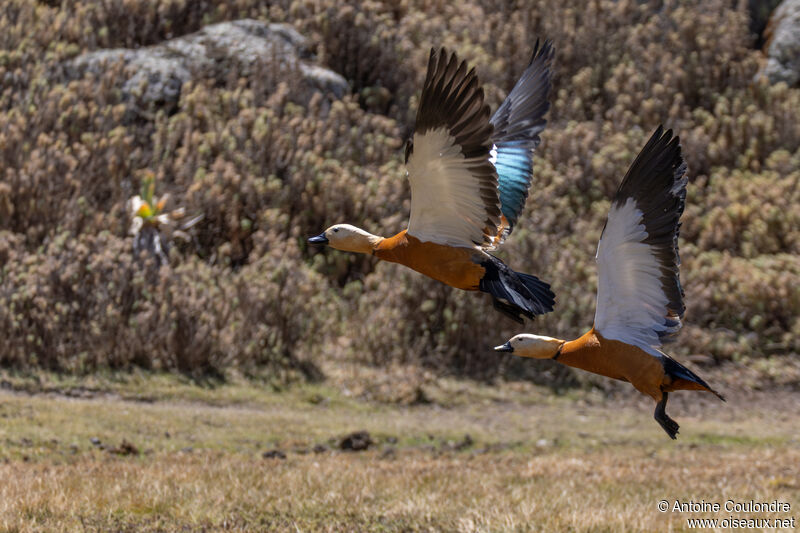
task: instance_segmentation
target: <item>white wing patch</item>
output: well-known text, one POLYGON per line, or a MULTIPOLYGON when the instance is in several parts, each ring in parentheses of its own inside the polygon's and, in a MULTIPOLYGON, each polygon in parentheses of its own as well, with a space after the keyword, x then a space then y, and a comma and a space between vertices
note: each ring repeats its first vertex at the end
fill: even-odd
POLYGON ((642 242, 648 235, 642 222, 642 213, 636 206, 634 199, 629 198, 624 205, 611 208, 603 235, 599 244, 596 257, 598 268, 598 289, 595 328, 603 337, 635 345, 657 357, 660 342, 658 332, 666 330, 664 313, 669 301, 662 289, 660 278, 661 273, 658 261, 652 254, 649 246, 642 242))
POLYGON ((423 134, 415 133, 413 143, 414 149, 407 162, 408 176, 411 187, 411 211, 407 233, 419 239, 444 245, 467 247, 477 247, 484 241, 487 215, 484 201, 481 197, 481 184, 479 179, 469 171, 470 162, 445 127, 427 131, 423 134))
POLYGON ((497 161, 497 157, 498 153, 497 152, 497 148, 496 144, 493 144, 492 148, 490 151, 490 155, 489 160, 493 166, 494 165, 495 165, 497 161))

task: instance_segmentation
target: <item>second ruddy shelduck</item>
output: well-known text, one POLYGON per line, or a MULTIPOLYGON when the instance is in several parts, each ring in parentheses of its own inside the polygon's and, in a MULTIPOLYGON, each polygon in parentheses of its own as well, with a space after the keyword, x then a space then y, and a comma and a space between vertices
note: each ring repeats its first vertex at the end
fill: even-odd
POLYGON ((309 239, 309 243, 326 244, 339 250, 369 254, 383 260, 398 263, 458 289, 487 292, 492 295, 495 308, 517 321, 552 311, 555 299, 548 284, 531 275, 515 272, 490 253, 511 232, 521 213, 531 184, 533 154, 540 141, 539 133, 544 129, 551 78, 552 46, 547 41, 541 48, 537 42, 531 61, 521 77, 492 117, 474 68, 467 71, 466 62, 459 62, 455 54, 448 55, 444 49, 431 51, 426 78, 419 102, 413 139, 407 143, 405 156, 411 191, 410 218, 407 229, 391 237, 384 238, 348 224, 335 224, 320 235, 309 239))
POLYGON ((686 168, 678 138, 659 127, 635 160, 623 180, 612 203, 596 254, 598 273, 597 304, 593 329, 577 339, 569 341, 531 334, 517 335, 494 350, 537 359, 554 359, 566 365, 630 383, 640 392, 651 397, 657 402, 654 417, 670 437, 675 439, 680 426, 664 412, 669 392, 680 390, 708 391, 725 400, 696 374, 660 350, 663 343, 673 340, 681 327, 685 309, 679 275, 678 233, 686 195, 686 168))

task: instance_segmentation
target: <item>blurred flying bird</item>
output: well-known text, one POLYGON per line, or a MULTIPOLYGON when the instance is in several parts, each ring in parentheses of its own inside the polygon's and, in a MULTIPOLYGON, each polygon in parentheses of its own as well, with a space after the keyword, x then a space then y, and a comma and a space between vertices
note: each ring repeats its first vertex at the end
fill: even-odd
POLYGON ((630 167, 613 200, 597 250, 598 280, 597 303, 593 329, 576 340, 568 341, 530 334, 518 335, 494 350, 537 359, 554 359, 566 365, 630 383, 643 394, 651 396, 657 403, 654 417, 671 438, 675 439, 680 426, 664 412, 669 392, 680 390, 697 390, 711 392, 724 401, 704 380, 660 350, 662 343, 672 341, 681 327, 684 313, 683 292, 679 278, 678 233, 686 195, 686 168, 678 138, 659 127, 630 167))
POLYGON ((547 284, 534 276, 513 271, 500 260, 489 253, 511 233, 523 209, 531 183, 533 154, 540 141, 539 133, 545 128, 551 82, 552 44, 546 41, 541 47, 537 41, 530 63, 503 103, 492 117, 474 68, 468 71, 466 63, 443 49, 431 51, 426 78, 419 102, 413 139, 407 143, 405 155, 411 191, 411 207, 408 228, 391 237, 380 237, 348 224, 338 224, 309 239, 310 244, 327 244, 336 249, 374 255, 380 259, 401 264, 446 284, 464 290, 488 292, 492 296, 495 308, 518 322, 553 310, 554 296, 547 284))

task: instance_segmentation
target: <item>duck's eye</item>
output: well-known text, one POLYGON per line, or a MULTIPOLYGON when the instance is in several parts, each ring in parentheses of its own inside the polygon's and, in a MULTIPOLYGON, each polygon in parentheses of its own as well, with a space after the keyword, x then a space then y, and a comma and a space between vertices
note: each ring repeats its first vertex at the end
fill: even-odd
POLYGON ((339 230, 339 228, 335 228, 334 227, 333 232, 338 232, 339 230))

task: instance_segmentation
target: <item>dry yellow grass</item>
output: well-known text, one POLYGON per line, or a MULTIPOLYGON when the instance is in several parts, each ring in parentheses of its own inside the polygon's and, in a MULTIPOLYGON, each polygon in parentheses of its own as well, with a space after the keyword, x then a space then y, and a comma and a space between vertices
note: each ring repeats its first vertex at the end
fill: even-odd
POLYGON ((537 388, 504 386, 498 389, 450 383, 431 393, 452 400, 449 405, 397 407, 359 402, 320 387, 302 387, 278 394, 243 385, 210 390, 174 385, 168 400, 134 401, 119 399, 132 391, 75 400, 58 394, 32 395, 5 392, 0 397, 0 524, 3 531, 121 530, 126 531, 222 530, 351 531, 645 531, 686 529, 686 517, 716 516, 712 513, 659 513, 656 507, 660 500, 750 501, 785 501, 793 505, 790 513, 731 513, 736 517, 783 518, 800 515, 800 445, 797 432, 799 395, 786 394, 773 400, 765 395, 725 404, 701 401, 671 406, 673 415, 683 425, 679 442, 669 441, 651 417, 650 406, 631 395, 610 401, 589 394, 576 398, 557 398, 537 388), (365 452, 341 452, 335 445, 340 436, 357 429, 368 429, 377 443, 365 452), (107 448, 119 448, 123 439, 137 447, 139 454, 120 455, 107 448), (262 452, 275 448, 285 451, 286 459, 264 459, 262 452))

